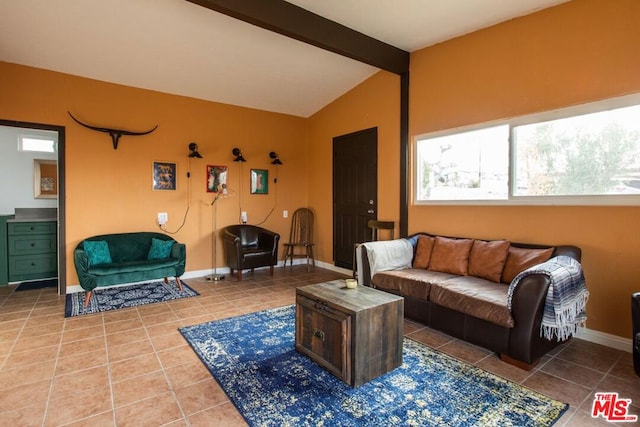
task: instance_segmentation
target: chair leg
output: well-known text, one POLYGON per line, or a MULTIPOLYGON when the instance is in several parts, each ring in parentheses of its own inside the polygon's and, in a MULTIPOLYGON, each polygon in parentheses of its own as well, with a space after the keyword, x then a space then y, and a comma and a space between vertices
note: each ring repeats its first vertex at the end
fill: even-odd
POLYGON ((179 277, 176 276, 175 279, 178 287, 180 291, 183 291, 182 283, 179 277))
POLYGON ((88 291, 85 296, 84 305, 85 309, 88 306, 92 296, 93 291, 88 291))
POLYGON ((274 272, 274 267, 272 264, 270 267, 270 275, 273 276, 274 272))
POLYGON ((242 270, 240 269, 238 269, 237 274, 238 282, 242 281, 242 270))

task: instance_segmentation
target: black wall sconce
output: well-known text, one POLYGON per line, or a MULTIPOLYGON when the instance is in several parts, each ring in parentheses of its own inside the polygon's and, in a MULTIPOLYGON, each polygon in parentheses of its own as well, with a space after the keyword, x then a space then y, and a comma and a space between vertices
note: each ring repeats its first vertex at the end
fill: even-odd
POLYGON ((279 157, 275 152, 271 151, 269 154, 269 157, 274 160, 271 163, 271 164, 276 165, 283 165, 283 164, 279 158, 279 157))
POLYGON ((190 158, 203 158, 203 157, 198 151, 198 147, 196 143, 195 142, 191 142, 188 146, 188 148, 190 152, 188 156, 190 158))
POLYGON ((236 147, 237 148, 233 148, 232 153, 235 157, 234 162, 246 162, 246 159, 244 158, 240 149, 236 147))

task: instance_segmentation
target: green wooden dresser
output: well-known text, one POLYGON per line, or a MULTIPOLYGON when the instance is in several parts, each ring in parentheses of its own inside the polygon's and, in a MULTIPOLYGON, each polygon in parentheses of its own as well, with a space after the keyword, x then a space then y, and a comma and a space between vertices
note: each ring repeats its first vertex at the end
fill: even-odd
POLYGON ((37 221, 35 222, 8 222, 7 227, 8 269, 9 281, 12 282, 57 277, 57 225, 55 221, 37 221))
POLYGON ((9 283, 57 277, 58 273, 57 238, 57 221, 51 217, 55 217, 55 213, 51 214, 51 210, 43 209, 16 209, 16 215, 6 216, 0 216, 0 286, 4 286, 9 283), (37 217, 44 214, 44 217, 37 217))

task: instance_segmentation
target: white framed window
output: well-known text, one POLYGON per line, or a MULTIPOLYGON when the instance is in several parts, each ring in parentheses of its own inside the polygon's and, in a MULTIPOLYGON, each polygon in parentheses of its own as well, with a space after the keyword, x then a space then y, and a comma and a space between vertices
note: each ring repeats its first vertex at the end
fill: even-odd
POLYGON ((38 135, 19 135, 19 151, 34 152, 55 153, 57 149, 56 139, 52 137, 50 138, 46 136, 38 135))
POLYGON ((456 130, 424 135, 415 138, 415 155, 414 204, 482 204, 593 205, 640 205, 640 95, 634 95, 575 107, 456 130))

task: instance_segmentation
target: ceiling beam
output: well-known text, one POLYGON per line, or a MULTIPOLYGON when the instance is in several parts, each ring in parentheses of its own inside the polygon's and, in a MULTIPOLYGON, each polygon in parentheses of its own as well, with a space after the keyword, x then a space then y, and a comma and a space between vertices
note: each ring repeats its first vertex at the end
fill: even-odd
POLYGON ((410 53, 380 41, 283 0, 186 0, 192 3, 280 34, 396 74, 408 73, 410 53))

